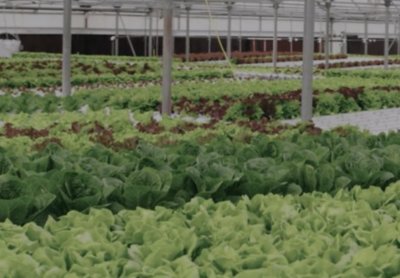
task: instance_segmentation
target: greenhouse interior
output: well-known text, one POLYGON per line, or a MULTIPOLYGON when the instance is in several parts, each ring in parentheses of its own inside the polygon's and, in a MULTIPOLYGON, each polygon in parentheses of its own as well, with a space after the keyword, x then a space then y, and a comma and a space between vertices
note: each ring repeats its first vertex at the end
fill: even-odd
POLYGON ((0 278, 115 278, 119 277, 158 278, 400 278, 400 0, 4 0, 0 2, 0 278))

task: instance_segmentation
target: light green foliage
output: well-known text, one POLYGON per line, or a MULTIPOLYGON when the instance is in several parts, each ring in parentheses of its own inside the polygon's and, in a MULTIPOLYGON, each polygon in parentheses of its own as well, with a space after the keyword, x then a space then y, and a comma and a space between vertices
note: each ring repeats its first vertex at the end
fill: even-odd
POLYGON ((367 190, 356 187, 350 191, 340 190, 335 197, 319 193, 307 194, 299 196, 258 195, 251 199, 243 198, 236 205, 229 202, 214 203, 213 201, 197 198, 175 211, 160 207, 153 210, 138 209, 131 211, 123 210, 114 216, 110 211, 91 209, 88 215, 72 212, 58 220, 49 219, 43 228, 31 223, 19 228, 8 222, 0 224, 0 274, 4 277, 178 277, 186 278, 209 277, 233 277, 238 278, 273 277, 394 277, 400 274, 400 253, 398 248, 400 229, 399 216, 400 183, 389 186, 385 191, 373 187, 367 190))

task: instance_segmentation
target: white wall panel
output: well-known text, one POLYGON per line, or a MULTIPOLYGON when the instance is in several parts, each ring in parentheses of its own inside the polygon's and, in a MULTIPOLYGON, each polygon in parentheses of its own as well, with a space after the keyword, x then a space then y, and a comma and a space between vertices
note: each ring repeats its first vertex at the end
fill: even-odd
MULTIPOLYGON (((27 13, 11 14, 6 11, 0 11, 0 28, 1 32, 7 32, 25 34, 34 33, 47 34, 62 33, 62 14, 49 12, 37 14, 33 13, 27 13)), ((83 13, 74 14, 72 21, 73 31, 74 34, 113 34, 115 26, 115 14, 111 13, 106 14, 90 13, 87 20, 89 29, 85 29, 85 17, 83 13)), ((261 26, 261 33, 259 17, 233 17, 232 22, 232 34, 237 37, 240 33, 244 37, 248 36, 271 37, 273 29, 273 18, 262 17, 261 26)), ((143 15, 139 16, 126 15, 122 14, 124 24, 120 24, 121 29, 125 26, 129 34, 141 36, 148 29, 149 23, 143 15)), ((303 22, 300 20, 280 19, 278 28, 280 36, 302 36, 303 28, 303 22)), ((362 37, 364 33, 364 23, 360 22, 341 22, 335 21, 333 27, 333 32, 338 35, 345 31, 348 34, 357 34, 362 37)), ((208 17, 193 16, 191 19, 191 36, 208 36, 210 27, 210 21, 208 17)), ((216 35, 217 31, 221 36, 225 36, 228 22, 227 17, 214 17, 211 22, 212 36, 216 35)), ((378 38, 382 38, 384 33, 384 25, 381 21, 380 23, 369 23, 369 31, 370 37, 378 38)), ((174 21, 175 35, 180 36, 184 35, 186 27, 185 15, 181 15, 181 18, 175 17, 174 21)), ((157 27, 160 31, 159 36, 162 32, 163 19, 159 17, 159 13, 155 12, 153 24, 153 34, 155 35, 157 27)), ((318 36, 322 35, 325 31, 325 24, 322 20, 315 23, 315 30, 318 36)), ((395 36, 395 25, 392 21, 390 27, 390 32, 393 37, 395 36)))

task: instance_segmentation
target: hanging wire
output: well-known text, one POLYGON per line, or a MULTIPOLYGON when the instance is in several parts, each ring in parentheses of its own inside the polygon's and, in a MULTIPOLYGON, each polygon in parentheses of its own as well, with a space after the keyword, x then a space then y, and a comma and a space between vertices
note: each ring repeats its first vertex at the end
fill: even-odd
POLYGON ((207 11, 209 19, 209 23, 210 29, 213 28, 217 38, 218 43, 221 50, 224 56, 226 61, 232 72, 233 73, 234 73, 235 67, 228 56, 222 42, 220 34, 218 29, 213 27, 214 23, 214 18, 211 11, 210 5, 208 0, 204 0, 207 8, 207 11))
POLYGON ((126 28, 126 26, 123 18, 122 15, 119 15, 119 18, 126 35, 127 40, 130 48, 133 55, 133 56, 137 56, 134 46, 131 40, 131 37, 130 37, 126 28))

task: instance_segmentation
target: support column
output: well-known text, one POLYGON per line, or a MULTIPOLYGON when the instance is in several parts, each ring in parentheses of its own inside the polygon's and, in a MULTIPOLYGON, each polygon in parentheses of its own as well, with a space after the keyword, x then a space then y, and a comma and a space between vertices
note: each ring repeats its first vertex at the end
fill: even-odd
POLYGON ((143 56, 147 56, 148 55, 147 50, 148 52, 148 36, 147 23, 148 19, 147 21, 147 16, 144 16, 144 27, 143 42, 144 46, 143 44, 143 56))
MULTIPOLYGON (((330 19, 330 34, 329 49, 329 53, 332 54, 333 52, 333 36, 334 32, 333 29, 334 23, 334 19, 332 16, 330 19)), ((334 0, 330 1, 333 2, 333 1, 334 0)))
POLYGON ((400 55, 400 18, 398 21, 398 31, 397 46, 397 55, 400 55))
POLYGON ((324 48, 325 54, 325 69, 326 71, 329 67, 329 63, 330 47, 330 39, 331 35, 330 30, 331 32, 330 25, 330 16, 331 2, 329 1, 327 1, 325 5, 326 9, 326 25, 325 44, 325 50, 324 48))
POLYGON ((364 55, 368 55, 368 19, 366 16, 364 23, 364 55))
POLYGON ((273 5, 274 11, 274 25, 273 44, 273 51, 272 55, 273 65, 274 72, 278 71, 277 70, 278 50, 278 39, 277 35, 278 29, 278 16, 279 2, 277 1, 275 1, 273 5))
POLYGON ((148 46, 148 55, 149 57, 153 56, 153 10, 151 7, 149 10, 148 16, 149 14, 149 29, 148 46))
POLYGON ((63 49, 62 82, 62 92, 63 96, 70 96, 71 94, 71 40, 72 42, 71 33, 71 28, 72 6, 72 0, 64 0, 63 26, 63 49))
POLYGON ((161 11, 157 10, 156 15, 156 38, 155 45, 156 43, 155 50, 155 54, 158 58, 159 54, 159 38, 160 40, 159 35, 159 21, 160 15, 159 17, 160 12, 161 11))
POLYGON ((263 42, 263 52, 267 52, 267 40, 264 39, 263 42))
POLYGON ((190 9, 191 9, 190 5, 188 5, 185 7, 186 11, 186 32, 185 49, 185 58, 186 62, 189 62, 190 60, 190 9))
POLYGON ((84 14, 84 29, 88 29, 89 24, 88 23, 89 19, 89 15, 88 11, 85 11, 84 14))
POLYGON ((324 53, 322 52, 323 50, 323 38, 321 37, 319 37, 317 41, 318 41, 318 53, 320 54, 324 53))
POLYGON ((172 111, 171 90, 172 77, 173 47, 173 0, 165 0, 163 11, 164 11, 164 24, 163 47, 163 69, 162 92, 162 107, 161 111, 163 115, 170 115, 172 111))
POLYGON ((254 38, 252 41, 252 52, 256 52, 256 41, 254 38))
POLYGON ((344 32, 342 34, 342 54, 347 55, 347 34, 348 33, 344 32))
POLYGON ((227 55, 230 60, 232 57, 232 43, 231 36, 232 12, 233 4, 234 3, 230 2, 227 4, 228 14, 228 22, 227 39, 227 55))
POLYGON ((243 49, 241 48, 243 48, 242 43, 242 18, 240 15, 240 21, 239 26, 240 24, 239 36, 238 40, 239 46, 239 52, 241 53, 243 49))
POLYGON ((389 66, 389 26, 390 14, 390 10, 391 0, 385 0, 385 15, 386 13, 385 20, 385 31, 384 50, 384 69, 387 70, 389 66))
POLYGON ((303 51, 303 71, 302 84, 301 107, 301 117, 303 121, 309 121, 312 119, 313 97, 313 69, 314 47, 314 28, 315 6, 315 0, 305 0, 304 17, 304 28, 303 51))
POLYGON ((293 42, 294 38, 292 37, 289 38, 290 48, 290 52, 292 55, 293 51, 293 42))
POLYGON ((115 56, 119 56, 119 7, 115 7, 116 11, 115 26, 115 56))

